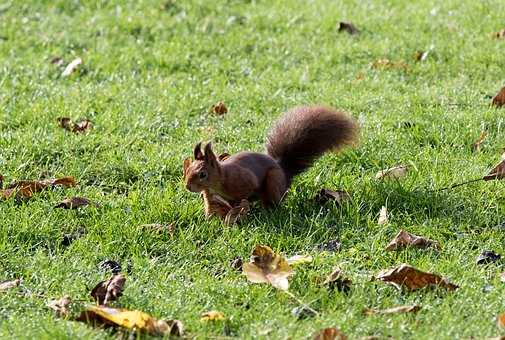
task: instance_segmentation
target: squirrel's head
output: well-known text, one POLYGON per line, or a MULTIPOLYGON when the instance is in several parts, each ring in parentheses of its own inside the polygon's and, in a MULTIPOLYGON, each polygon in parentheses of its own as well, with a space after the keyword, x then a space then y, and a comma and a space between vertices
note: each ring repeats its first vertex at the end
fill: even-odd
POLYGON ((194 161, 192 161, 188 158, 184 160, 184 177, 187 189, 192 192, 200 192, 213 186, 213 183, 219 183, 220 175, 220 170, 218 160, 212 150, 212 146, 210 141, 205 147, 202 153, 201 142, 194 147, 194 161))

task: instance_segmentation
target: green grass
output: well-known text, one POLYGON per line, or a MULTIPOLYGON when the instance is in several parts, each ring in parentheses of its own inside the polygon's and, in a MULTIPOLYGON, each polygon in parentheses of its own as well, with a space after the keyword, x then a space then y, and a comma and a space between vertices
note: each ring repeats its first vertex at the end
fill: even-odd
POLYGON ((474 261, 481 251, 491 249, 504 254, 505 230, 495 227, 505 221, 505 182, 480 182, 437 194, 433 189, 484 175, 497 160, 505 137, 505 111, 489 107, 490 99, 504 83, 505 43, 489 36, 503 27, 504 1, 293 1, 177 1, 172 4, 156 1, 2 1, 0 12, 0 171, 9 181, 74 175, 81 185, 72 189, 45 191, 22 205, 12 200, 0 202, 0 280, 23 277, 22 288, 0 293, 0 338, 115 338, 114 332, 55 317, 44 304, 65 294, 84 301, 95 284, 108 276, 97 267, 103 259, 119 260, 128 274, 124 295, 115 305, 147 312, 158 318, 182 319, 190 337, 307 338, 322 327, 336 326, 353 339, 366 336, 421 339, 483 338, 500 335, 494 318, 505 309, 505 284, 498 279, 504 263, 478 267, 474 261), (185 190, 181 176, 183 158, 190 156, 195 142, 212 139, 217 151, 262 150, 266 131, 280 113, 294 105, 321 102, 348 111, 362 123, 361 145, 340 155, 327 155, 295 182, 282 207, 264 212, 258 204, 240 226, 226 227, 216 220, 204 220, 200 197, 185 190), (297 304, 286 295, 266 285, 250 284, 228 264, 236 255, 247 259, 255 244, 265 244, 284 254, 312 254, 314 262, 297 268, 289 290, 320 312, 320 317, 298 320, 290 314, 297 304), (433 290, 403 293, 369 278, 379 271, 405 262, 440 274, 461 286, 455 293, 433 290), (384 247, 400 228, 440 241, 442 251, 422 250, 384 252, 384 247), (349 295, 331 292, 314 284, 314 278, 327 275, 338 264, 355 283, 349 295), (311 199, 321 187, 350 190, 355 200, 343 208, 316 205, 311 199), (424 308, 416 314, 369 317, 361 316, 363 307, 385 308, 414 302, 424 308), (87 135, 75 135, 57 127, 56 117, 91 118, 95 128, 87 135), (375 172, 400 163, 411 164, 415 170, 402 182, 376 182, 375 172), (52 208, 57 202, 76 194, 99 202, 103 207, 70 211, 52 208), (79 72, 68 78, 59 77, 63 69, 49 62, 58 55, 67 63, 79 55, 85 61, 79 72), (407 62, 409 70, 375 70, 370 64, 381 58, 407 62), (144 223, 176 223, 174 238, 138 227, 144 223), (209 325, 200 321, 199 314, 213 308, 225 313, 228 321, 209 325), (315 251, 316 244, 338 238, 343 248, 334 254, 315 251), (359 37, 337 32, 340 20, 354 22, 362 32, 359 37), (220 118, 207 113, 208 107, 223 99, 230 111, 220 118), (484 128, 489 135, 480 153, 471 153, 470 146, 484 128), (390 225, 377 226, 377 214, 383 204, 392 213, 390 225), (433 49, 425 62, 414 62, 415 51, 433 49), (62 245, 63 234, 81 235, 68 246, 62 245), (406 121, 415 124, 410 128, 401 127, 406 121))

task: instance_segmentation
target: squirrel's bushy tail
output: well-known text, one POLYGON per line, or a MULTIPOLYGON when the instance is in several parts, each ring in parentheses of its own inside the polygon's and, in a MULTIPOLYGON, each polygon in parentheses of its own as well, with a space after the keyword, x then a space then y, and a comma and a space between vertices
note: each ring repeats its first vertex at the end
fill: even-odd
POLYGON ((277 161, 286 175, 289 184, 293 177, 310 167, 314 161, 327 151, 339 149, 346 145, 352 144, 357 138, 358 126, 354 119, 346 114, 324 106, 306 106, 292 109, 284 114, 276 123, 268 135, 266 145, 267 153, 277 161))

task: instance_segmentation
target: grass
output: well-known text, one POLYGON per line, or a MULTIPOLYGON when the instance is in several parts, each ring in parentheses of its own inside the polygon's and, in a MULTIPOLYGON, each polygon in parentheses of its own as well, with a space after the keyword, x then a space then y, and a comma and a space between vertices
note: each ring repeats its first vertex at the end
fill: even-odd
POLYGON ((501 334, 494 319, 504 308, 505 284, 498 279, 504 263, 478 267, 474 259, 486 248, 503 253, 505 208, 504 182, 481 182, 438 193, 431 190, 484 175, 498 159, 505 135, 505 111, 489 107, 490 99, 504 83, 505 42, 491 38, 491 33, 503 28, 504 1, 318 1, 95 1, 3 1, 0 7, 0 170, 6 181, 75 175, 80 185, 72 189, 45 191, 22 205, 12 200, 0 202, 0 280, 23 277, 22 288, 0 293, 0 338, 115 338, 114 332, 55 317, 45 304, 66 294, 85 301, 92 286, 108 276, 97 267, 105 258, 120 261, 128 276, 124 295, 115 305, 147 312, 158 318, 182 319, 190 338, 308 338, 322 327, 336 326, 351 338, 370 336, 424 339, 485 338, 501 334), (325 103, 350 112, 362 123, 361 145, 338 156, 326 155, 296 181, 281 208, 264 212, 258 205, 239 227, 226 227, 216 220, 204 220, 200 197, 185 190, 181 177, 182 160, 190 155, 195 142, 212 139, 217 151, 262 150, 265 133, 282 110, 305 103, 325 103), (285 254, 312 254, 314 262, 297 268, 289 290, 321 313, 319 317, 297 320, 290 312, 297 304, 286 295, 266 285, 250 284, 228 264, 236 256, 247 258, 255 244, 266 244, 285 254), (368 279, 377 272, 404 262, 440 274, 461 286, 455 293, 427 289, 407 294, 368 279), (400 228, 440 241, 443 251, 411 250, 384 252, 384 247, 400 228), (314 284, 314 278, 326 275, 338 264, 354 282, 350 295, 331 292, 314 284), (355 200, 342 208, 316 205, 311 199, 321 187, 350 190, 355 200), (416 314, 369 317, 361 316, 364 307, 384 308, 414 302, 424 308, 416 314), (56 117, 91 118, 95 127, 88 135, 75 135, 57 127, 56 117), (414 171, 402 182, 376 182, 375 172, 400 163, 413 165, 414 171), (57 202, 76 194, 99 202, 103 207, 70 211, 52 208, 57 202), (84 61, 83 67, 69 78, 59 77, 63 69, 49 62, 59 56, 67 63, 79 55, 84 61), (172 223, 176 225, 174 238, 138 227, 145 223, 172 223), (227 321, 214 324, 202 323, 198 315, 213 308, 225 313, 227 321), (408 70, 370 68, 374 61, 385 58, 408 64, 408 70), (343 248, 336 253, 317 252, 314 245, 339 238, 343 248), (351 21, 363 31, 357 37, 336 31, 340 20, 351 21), (224 117, 206 113, 209 107, 222 99, 230 110, 224 117), (484 128, 489 133, 480 153, 471 153, 470 146, 484 128), (378 211, 383 204, 391 211, 391 224, 377 226, 378 211), (414 62, 415 51, 433 48, 425 62, 414 62), (77 237, 69 246, 61 243, 65 234, 77 237))

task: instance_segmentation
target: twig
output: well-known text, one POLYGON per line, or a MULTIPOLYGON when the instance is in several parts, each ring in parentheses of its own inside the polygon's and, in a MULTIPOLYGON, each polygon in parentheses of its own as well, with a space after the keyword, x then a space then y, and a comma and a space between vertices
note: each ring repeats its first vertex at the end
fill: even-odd
POLYGON ((449 189, 451 189, 468 184, 479 181, 483 180, 482 176, 481 178, 474 179, 460 183, 456 184, 446 187, 440 188, 432 191, 438 192, 443 191, 449 189))

